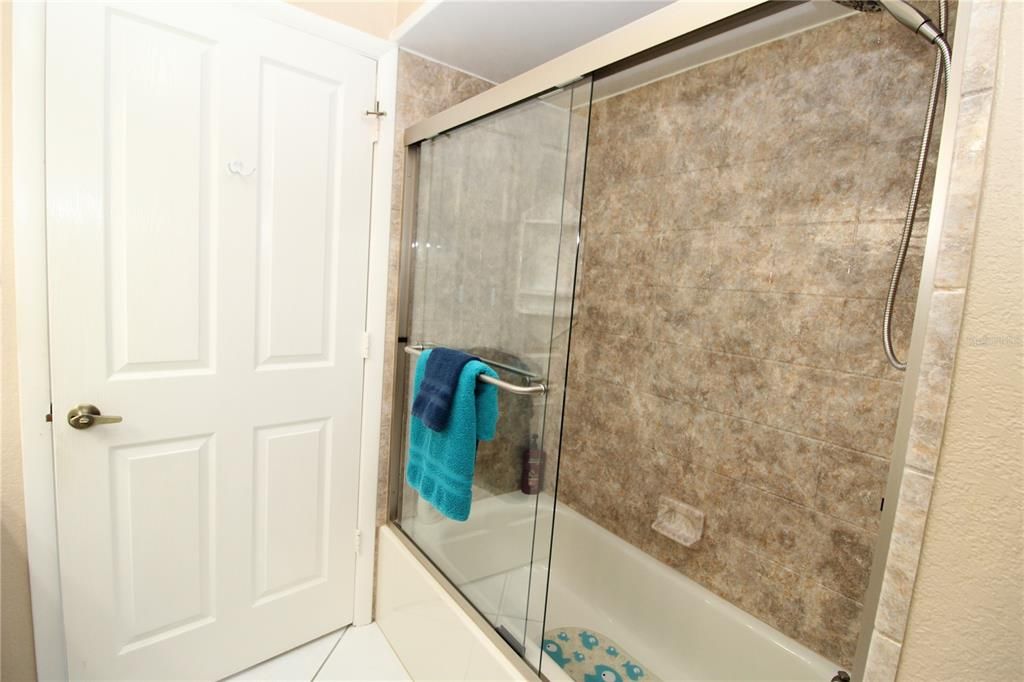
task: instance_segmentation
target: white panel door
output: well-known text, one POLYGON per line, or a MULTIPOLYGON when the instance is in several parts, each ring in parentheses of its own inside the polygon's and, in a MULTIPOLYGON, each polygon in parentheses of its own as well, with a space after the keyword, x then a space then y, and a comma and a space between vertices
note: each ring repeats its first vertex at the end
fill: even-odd
POLYGON ((223 5, 49 3, 47 11, 47 206, 55 457, 63 603, 70 674, 77 679, 217 679, 349 623, 352 618, 358 462, 373 122, 364 114, 374 97, 375 62, 338 46, 223 5), (85 402, 124 421, 75 430, 66 420, 68 409, 85 402))

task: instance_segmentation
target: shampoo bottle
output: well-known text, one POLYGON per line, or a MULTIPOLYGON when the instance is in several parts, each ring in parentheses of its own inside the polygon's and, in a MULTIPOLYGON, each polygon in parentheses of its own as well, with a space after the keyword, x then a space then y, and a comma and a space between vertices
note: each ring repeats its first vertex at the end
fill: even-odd
POLYGON ((522 461, 521 491, 528 495, 537 495, 541 491, 545 456, 544 451, 540 449, 538 434, 532 434, 530 447, 523 452, 522 461))

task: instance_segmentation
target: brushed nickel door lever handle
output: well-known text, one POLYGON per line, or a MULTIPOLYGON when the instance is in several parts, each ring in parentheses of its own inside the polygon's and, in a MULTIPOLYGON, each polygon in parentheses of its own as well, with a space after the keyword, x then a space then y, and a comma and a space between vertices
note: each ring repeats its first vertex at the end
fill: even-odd
POLYGON ((99 409, 93 405, 89 404, 79 404, 70 410, 67 415, 67 420, 70 426, 76 429, 86 429, 98 424, 108 424, 119 423, 123 421, 122 416, 106 415, 102 415, 99 409))

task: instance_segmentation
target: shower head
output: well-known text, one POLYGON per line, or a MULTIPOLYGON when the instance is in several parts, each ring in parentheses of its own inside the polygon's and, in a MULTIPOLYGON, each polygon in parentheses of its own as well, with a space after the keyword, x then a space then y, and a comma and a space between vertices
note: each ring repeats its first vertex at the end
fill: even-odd
POLYGON ((903 0, 833 0, 841 5, 862 12, 876 12, 884 9, 900 22, 922 37, 930 43, 934 43, 941 38, 943 34, 928 17, 903 0))

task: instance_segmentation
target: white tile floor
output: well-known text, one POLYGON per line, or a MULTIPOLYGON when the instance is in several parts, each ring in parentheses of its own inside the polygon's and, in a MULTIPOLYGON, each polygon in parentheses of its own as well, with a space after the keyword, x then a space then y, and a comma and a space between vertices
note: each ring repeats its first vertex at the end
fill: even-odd
POLYGON ((366 626, 350 627, 331 633, 228 678, 223 682, 313 682, 409 682, 410 678, 377 625, 372 623, 366 626))

